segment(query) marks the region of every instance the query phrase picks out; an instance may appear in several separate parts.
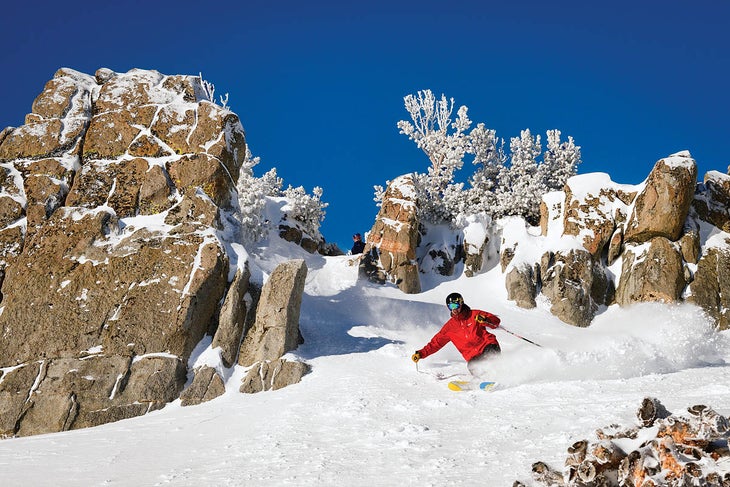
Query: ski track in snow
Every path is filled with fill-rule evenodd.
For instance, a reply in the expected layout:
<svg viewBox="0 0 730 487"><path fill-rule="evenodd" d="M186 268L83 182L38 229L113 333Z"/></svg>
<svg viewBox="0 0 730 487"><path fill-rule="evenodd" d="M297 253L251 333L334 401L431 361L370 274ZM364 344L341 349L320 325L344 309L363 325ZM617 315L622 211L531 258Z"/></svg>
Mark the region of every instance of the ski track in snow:
<svg viewBox="0 0 730 487"><path fill-rule="evenodd" d="M610 309L598 317L592 328L580 329L564 325L543 309L521 310L505 300L500 271L445 282L418 295L405 295L393 288L356 282L357 267L345 263L352 257L312 258L300 320L305 343L292 354L309 362L314 370L299 384L275 391L245 396L237 392L243 370L232 370L226 394L208 403L184 408L178 402L144 416L88 429L0 441L0 478L3 486L124 486L131 485L230 486L342 485L361 486L509 486L518 479L530 485L530 465L539 459L561 470L568 446L581 439L591 439L596 429L615 423L633 426L640 401L647 396L657 397L671 412L680 413L693 404L707 404L726 416L730 413L730 373L727 332L710 335L695 308L640 306L630 310ZM448 317L441 299L452 290L460 290L470 305L497 313L507 329L544 345L540 349L500 330L496 331L504 352L493 366L500 387L492 392L451 392L434 374L467 374L465 365L452 345L419 363L418 371L408 357L425 344Z"/></svg>

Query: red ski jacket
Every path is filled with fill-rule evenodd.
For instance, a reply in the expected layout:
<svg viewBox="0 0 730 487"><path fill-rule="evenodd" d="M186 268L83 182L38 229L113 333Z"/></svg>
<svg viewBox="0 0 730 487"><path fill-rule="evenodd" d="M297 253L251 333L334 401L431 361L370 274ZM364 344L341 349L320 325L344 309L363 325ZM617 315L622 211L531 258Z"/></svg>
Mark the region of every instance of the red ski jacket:
<svg viewBox="0 0 730 487"><path fill-rule="evenodd" d="M461 311L457 316L451 317L425 347L418 351L421 357L424 358L438 351L449 342L452 342L467 362L482 353L486 346L498 343L496 336L489 332L487 328L495 329L500 325L500 320L496 315L480 310L472 310L464 304ZM477 323L477 316L481 318Z"/></svg>

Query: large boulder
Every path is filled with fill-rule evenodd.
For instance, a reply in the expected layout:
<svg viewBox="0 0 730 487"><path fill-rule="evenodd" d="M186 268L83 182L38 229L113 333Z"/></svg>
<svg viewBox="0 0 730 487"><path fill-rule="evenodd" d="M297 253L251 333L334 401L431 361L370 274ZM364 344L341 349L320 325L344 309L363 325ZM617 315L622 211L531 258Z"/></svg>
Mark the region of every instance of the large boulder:
<svg viewBox="0 0 730 487"><path fill-rule="evenodd" d="M636 194L628 192L611 182L607 174L598 173L593 175L577 176L569 179L564 188L565 199L562 207L563 227L563 235L577 237L582 245L595 259L599 259L610 242L618 225L622 225L626 219L628 207ZM548 223L541 223L546 229ZM586 184L589 179L591 184Z"/></svg>
<svg viewBox="0 0 730 487"><path fill-rule="evenodd" d="M703 184L705 190L696 195L693 206L701 220L708 222L725 232L730 232L730 175L724 174L717 171L709 171L705 176Z"/></svg>
<svg viewBox="0 0 730 487"><path fill-rule="evenodd" d="M255 364L244 378L239 390L243 393L254 393L277 389L298 383L310 370L310 366L303 362L280 359L272 362L265 361Z"/></svg>
<svg viewBox="0 0 730 487"><path fill-rule="evenodd" d="M227 293L219 314L218 325L212 343L212 347L220 349L221 360L226 367L230 367L236 363L241 342L244 332L246 317L249 308L245 298L249 289L250 272L247 265L243 270L239 269L236 273Z"/></svg>
<svg viewBox="0 0 730 487"><path fill-rule="evenodd" d="M383 282L388 281L395 283L403 292L410 294L419 293L421 289L418 266L416 259L416 251L420 241L418 211L418 203L412 174L408 174L397 178L390 182L384 196L380 211L372 228L368 234L361 266L361 271L372 280Z"/></svg>
<svg viewBox="0 0 730 487"><path fill-rule="evenodd" d="M551 301L551 312L565 322L577 326L584 327L589 326L599 306L609 302L613 294L613 284L606 274L603 266L587 250L579 249L573 249L543 256L541 267L542 285L542 293Z"/></svg>
<svg viewBox="0 0 730 487"><path fill-rule="evenodd" d="M715 320L720 329L730 329L730 238L726 237L724 241L724 246L713 246L709 248L699 261L687 300L700 306Z"/></svg>
<svg viewBox="0 0 730 487"><path fill-rule="evenodd" d="M23 127L5 129L0 137L0 270L3 342L0 367L5 372L0 383L0 435L25 435L91 426L139 415L178 398L185 382L189 357L208 330L220 329L226 359L234 362L242 326L241 308L231 303L224 313L224 327L217 326L224 294L240 301L246 278L241 275L228 294L229 257L220 236L226 233L224 213L234 207L235 184L245 155L244 131L236 115L210 101L198 76L167 76L154 71L134 70L121 74L103 68L93 76L61 68L36 99Z"/></svg>
<svg viewBox="0 0 730 487"><path fill-rule="evenodd" d="M696 163L687 150L659 160L655 165L646 181L643 191L638 195L634 204L634 208L628 220L624 234L624 241L640 243L648 241L655 237L663 237L673 241L679 240L694 197L697 178L697 168Z"/></svg>
<svg viewBox="0 0 730 487"><path fill-rule="evenodd" d="M519 307L529 309L536 307L537 284L539 281L539 267L534 267L523 263L519 265L510 266L509 270L505 274L505 284L508 299L515 302Z"/></svg>
<svg viewBox="0 0 730 487"><path fill-rule="evenodd" d="M194 371L194 377L191 384L180 396L182 406L197 405L211 400L221 395L225 392L225 385L222 378L215 368L205 365L198 368Z"/></svg>
<svg viewBox="0 0 730 487"><path fill-rule="evenodd" d="M304 260L298 259L278 264L263 287L256 311L256 318L252 327L246 334L242 343L238 359L239 365L250 366L258 362L275 361L288 352L294 350L303 340L299 327L300 308L307 270Z"/></svg>
<svg viewBox="0 0 730 487"><path fill-rule="evenodd" d="M633 244L627 245L623 255L623 262L620 280L616 293L616 302L620 305L627 305L638 302L645 302L658 301L670 303L679 301L686 283L682 254L674 243L663 237L654 237L648 243L640 245Z"/></svg>

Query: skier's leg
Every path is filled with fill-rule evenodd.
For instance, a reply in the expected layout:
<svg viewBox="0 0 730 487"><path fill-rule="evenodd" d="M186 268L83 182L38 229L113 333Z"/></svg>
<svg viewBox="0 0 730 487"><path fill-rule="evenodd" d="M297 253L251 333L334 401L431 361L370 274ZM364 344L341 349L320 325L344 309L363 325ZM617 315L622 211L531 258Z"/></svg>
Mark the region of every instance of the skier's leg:
<svg viewBox="0 0 730 487"><path fill-rule="evenodd" d="M497 355L501 352L499 345L495 344L487 346L479 356L475 357L467 363L467 368L473 377L480 380L495 379L488 376L489 368L489 362Z"/></svg>

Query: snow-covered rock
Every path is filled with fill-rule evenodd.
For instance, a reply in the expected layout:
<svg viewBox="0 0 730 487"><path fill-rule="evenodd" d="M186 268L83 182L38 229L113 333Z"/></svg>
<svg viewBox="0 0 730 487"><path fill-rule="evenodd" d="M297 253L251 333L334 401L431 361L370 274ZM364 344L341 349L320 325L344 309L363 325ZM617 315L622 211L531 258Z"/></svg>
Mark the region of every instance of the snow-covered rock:
<svg viewBox="0 0 730 487"><path fill-rule="evenodd" d="M403 292L411 294L421 292L421 286L416 257L416 250L420 241L419 228L418 205L412 174L397 177L389 184L384 196L381 208L367 237L362 263L363 272L372 280L383 282L389 281L395 283Z"/></svg>
<svg viewBox="0 0 730 487"><path fill-rule="evenodd" d="M237 206L235 187L245 150L244 132L236 114L210 101L200 76L165 76L155 71L135 70L120 74L103 68L92 76L61 68L36 99L23 127L5 129L0 146L0 277L3 281L0 326L4 337L0 365L4 370L0 408L5 416L0 435L21 435L91 426L144 413L176 399L185 385L189 356L209 330L215 330L223 297L239 263L231 254L229 213ZM226 317L238 324L225 347L234 356L239 350L242 317Z"/></svg>
<svg viewBox="0 0 730 487"><path fill-rule="evenodd" d="M470 277L480 272L492 231L499 236L499 257L509 299L524 308L547 306L554 315L570 325L589 326L598 312L615 303L623 306L646 301L678 302L687 299L703 306L722 328L727 326L726 305L720 300L726 285L724 276L730 272L712 271L714 265L724 266L724 253L728 248L728 223L730 219L730 176L713 171L707 174L703 184L697 185L697 164L687 150L659 159L645 181L638 185L617 184L605 173L582 174L569 178L563 190L545 194L540 205L541 220L539 227L531 227L518 217L505 218L493 224L490 219L474 219L462 228L458 224L437 230L420 226L420 235L408 237L409 251L417 253L420 274L450 275L462 271ZM414 228L392 225L388 241L404 241ZM467 241L467 232L480 238ZM384 273L393 279L391 270ZM420 242L414 251L414 241Z"/></svg>

